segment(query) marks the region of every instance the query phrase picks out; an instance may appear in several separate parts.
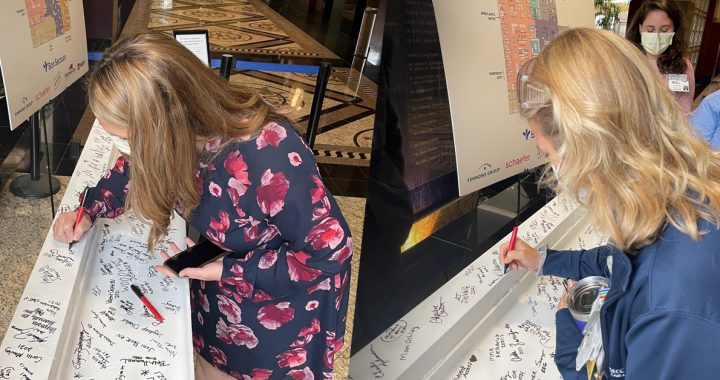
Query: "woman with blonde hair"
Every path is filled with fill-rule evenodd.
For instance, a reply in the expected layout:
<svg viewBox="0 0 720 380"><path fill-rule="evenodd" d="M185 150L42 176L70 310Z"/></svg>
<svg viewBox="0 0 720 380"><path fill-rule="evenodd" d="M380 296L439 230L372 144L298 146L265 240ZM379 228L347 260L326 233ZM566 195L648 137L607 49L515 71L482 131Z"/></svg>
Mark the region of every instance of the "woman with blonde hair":
<svg viewBox="0 0 720 380"><path fill-rule="evenodd" d="M591 29L572 29L560 35L521 69L518 78L519 107L535 134L539 150L546 152L557 177L558 192L568 194L585 207L595 224L610 237L611 244L587 250L569 251L538 250L519 240L514 250L508 251L506 243L501 248L500 259L514 269L525 269L576 280L599 274L610 279L610 288L599 315L604 356L599 358L598 378L617 379L710 379L720 374L720 362L706 355L720 350L720 154L712 150L690 130L683 112L642 54L629 42L609 32ZM577 372L576 361L582 337L562 300L556 315L557 336L555 360L565 379L587 379L586 369ZM579 360L579 368L587 362Z"/></svg>
<svg viewBox="0 0 720 380"><path fill-rule="evenodd" d="M254 94L226 82L171 37L160 32L131 36L110 47L96 66L88 84L89 104L101 125L125 154L88 194L89 212L73 230L76 211L59 215L54 227L54 237L62 243L77 240L98 217L114 218L127 208L152 224L148 244L150 250L166 234L172 213L177 212L207 239L231 253L200 268L185 268L178 275L190 278L192 331L197 358L196 370L199 378L308 379L332 376L334 356L342 346L348 301L352 242L349 230L337 204L320 179L314 156L288 120ZM169 268L160 265L155 268L166 275L173 275Z"/></svg>

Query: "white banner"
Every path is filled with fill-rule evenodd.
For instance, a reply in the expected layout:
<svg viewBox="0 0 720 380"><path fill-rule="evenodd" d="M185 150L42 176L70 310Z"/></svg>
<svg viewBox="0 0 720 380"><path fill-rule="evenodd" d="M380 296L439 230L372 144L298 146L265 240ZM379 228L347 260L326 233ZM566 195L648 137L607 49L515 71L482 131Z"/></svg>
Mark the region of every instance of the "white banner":
<svg viewBox="0 0 720 380"><path fill-rule="evenodd" d="M536 149L534 137L525 121L518 116L516 108L515 82L518 69L526 61L536 55L562 30L573 27L593 27L594 19L593 1L587 0L465 0L445 1L433 0L448 89L455 147L460 195L465 195L545 162L545 156Z"/></svg>
<svg viewBox="0 0 720 380"><path fill-rule="evenodd" d="M0 62L4 83L11 129L15 128L68 87L88 70L87 57L87 45L82 0L4 0L0 10Z"/></svg>

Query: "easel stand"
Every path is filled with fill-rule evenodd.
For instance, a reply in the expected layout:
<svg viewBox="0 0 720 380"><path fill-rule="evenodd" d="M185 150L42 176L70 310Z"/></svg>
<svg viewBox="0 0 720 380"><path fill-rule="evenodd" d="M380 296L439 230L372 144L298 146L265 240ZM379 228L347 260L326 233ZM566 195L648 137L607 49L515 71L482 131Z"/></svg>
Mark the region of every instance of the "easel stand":
<svg viewBox="0 0 720 380"><path fill-rule="evenodd" d="M22 175L11 182L10 186L10 190L15 196L25 199L41 199L50 197L58 192L60 188L59 181L54 177L50 175L50 158L49 151L47 147L47 131L44 110L44 105L40 110L34 113L30 118L31 144L31 169L29 174ZM40 141L39 118L42 115L46 141L46 157L48 161L48 174L40 174Z"/></svg>

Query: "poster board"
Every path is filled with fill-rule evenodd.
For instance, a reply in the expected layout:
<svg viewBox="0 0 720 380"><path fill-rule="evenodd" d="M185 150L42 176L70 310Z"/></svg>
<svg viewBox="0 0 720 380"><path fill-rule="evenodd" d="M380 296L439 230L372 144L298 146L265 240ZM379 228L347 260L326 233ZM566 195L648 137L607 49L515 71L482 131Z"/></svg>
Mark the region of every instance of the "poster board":
<svg viewBox="0 0 720 380"><path fill-rule="evenodd" d="M545 157L536 147L533 135L526 123L517 113L515 83L518 70L523 63L539 53L558 33L570 27L594 27L594 8L591 0L471 0L445 1L433 0L450 104L458 179L459 195L465 195L545 163Z"/></svg>
<svg viewBox="0 0 720 380"><path fill-rule="evenodd" d="M76 0L4 0L0 10L0 57L0 62L4 83L11 129L15 128L58 95L88 71L86 34L82 1Z"/></svg>

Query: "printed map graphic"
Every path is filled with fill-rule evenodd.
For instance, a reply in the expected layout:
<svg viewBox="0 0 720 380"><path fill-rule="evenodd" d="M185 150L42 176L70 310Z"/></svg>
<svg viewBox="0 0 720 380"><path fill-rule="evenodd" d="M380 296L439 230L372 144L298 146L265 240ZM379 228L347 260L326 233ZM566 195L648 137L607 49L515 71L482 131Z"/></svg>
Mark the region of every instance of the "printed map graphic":
<svg viewBox="0 0 720 380"><path fill-rule="evenodd" d="M32 39L33 47L36 47L55 38L60 36L69 31L71 27L68 0L25 0Z"/></svg>
<svg viewBox="0 0 720 380"><path fill-rule="evenodd" d="M516 77L520 67L528 60L536 55L561 31L568 27L558 26L556 0L498 0L506 70L506 76L508 87L508 94L511 113L517 113Z"/></svg>

